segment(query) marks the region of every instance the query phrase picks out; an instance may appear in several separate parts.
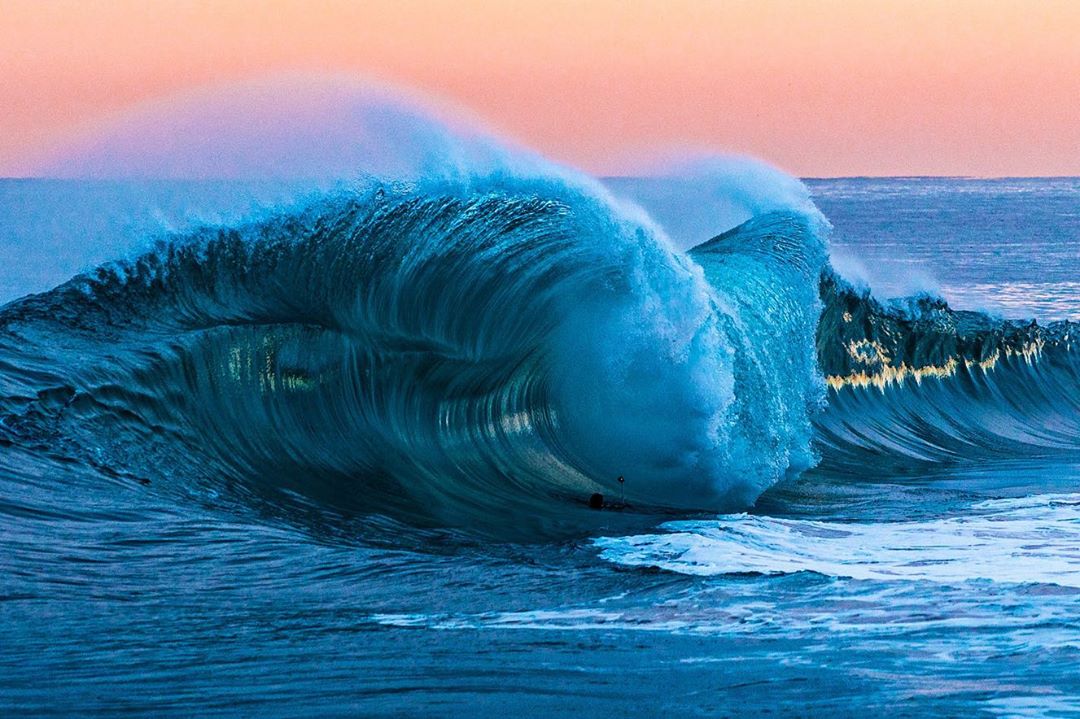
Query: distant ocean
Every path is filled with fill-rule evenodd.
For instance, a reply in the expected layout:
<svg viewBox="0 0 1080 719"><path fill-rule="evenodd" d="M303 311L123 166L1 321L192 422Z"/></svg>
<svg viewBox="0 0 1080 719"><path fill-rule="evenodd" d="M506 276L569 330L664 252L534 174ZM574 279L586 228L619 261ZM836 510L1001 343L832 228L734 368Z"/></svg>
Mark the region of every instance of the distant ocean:
<svg viewBox="0 0 1080 719"><path fill-rule="evenodd" d="M0 711L3 716L870 716L1080 716L1080 276L1080 179L824 178L737 190L699 176L592 180L502 175L303 190L276 182L0 180Z"/></svg>

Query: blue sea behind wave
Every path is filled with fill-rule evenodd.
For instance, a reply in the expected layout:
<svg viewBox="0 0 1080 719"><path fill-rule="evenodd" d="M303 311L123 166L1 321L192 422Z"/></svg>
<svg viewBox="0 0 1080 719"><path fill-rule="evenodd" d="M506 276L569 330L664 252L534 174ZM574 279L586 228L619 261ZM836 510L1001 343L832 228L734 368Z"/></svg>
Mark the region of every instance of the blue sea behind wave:
<svg viewBox="0 0 1080 719"><path fill-rule="evenodd" d="M0 571L0 714L44 716L487 716L495 714L599 716L866 716L1078 716L1080 711L1080 374L1068 322L1080 318L1080 179L808 179L810 198L832 226L827 258L816 216L749 206L727 190L687 180L616 178L605 188L644 207L672 244L594 195L542 182L513 187L318 189L268 182L0 180ZM608 509L587 508L591 491L604 491Z"/></svg>

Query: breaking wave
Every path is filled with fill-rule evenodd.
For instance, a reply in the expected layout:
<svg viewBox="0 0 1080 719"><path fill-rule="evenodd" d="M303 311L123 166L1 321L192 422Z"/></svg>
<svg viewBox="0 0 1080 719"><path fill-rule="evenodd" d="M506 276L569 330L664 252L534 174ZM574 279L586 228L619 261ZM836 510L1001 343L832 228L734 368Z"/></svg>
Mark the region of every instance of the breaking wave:
<svg viewBox="0 0 1080 719"><path fill-rule="evenodd" d="M638 507L728 509L746 506L778 479L812 465L811 423L825 392L814 358L818 278L826 261L822 218L796 211L767 213L686 255L673 249L646 216L585 181L497 177L370 186L330 194L304 209L233 227L210 228L165 240L145 256L97 268L50 292L11 303L0 313L0 361L4 369L0 430L7 442L45 442L73 459L141 480L176 485L197 481L255 495L284 491L352 510L458 525L572 514L594 492L617 495Z"/></svg>

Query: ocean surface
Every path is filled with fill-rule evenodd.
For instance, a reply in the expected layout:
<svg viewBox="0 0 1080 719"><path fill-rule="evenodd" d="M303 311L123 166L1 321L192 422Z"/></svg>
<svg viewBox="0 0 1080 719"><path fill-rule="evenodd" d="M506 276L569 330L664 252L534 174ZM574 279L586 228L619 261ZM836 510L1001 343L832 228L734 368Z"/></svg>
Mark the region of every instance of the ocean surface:
<svg viewBox="0 0 1080 719"><path fill-rule="evenodd" d="M908 178L791 181L746 195L699 177L578 181L498 177L303 190L278 182L0 180L0 716L510 716L649 717L1080 716L1080 363L1075 341L1080 315L1080 179L995 180ZM604 494L604 509L589 509L592 493Z"/></svg>

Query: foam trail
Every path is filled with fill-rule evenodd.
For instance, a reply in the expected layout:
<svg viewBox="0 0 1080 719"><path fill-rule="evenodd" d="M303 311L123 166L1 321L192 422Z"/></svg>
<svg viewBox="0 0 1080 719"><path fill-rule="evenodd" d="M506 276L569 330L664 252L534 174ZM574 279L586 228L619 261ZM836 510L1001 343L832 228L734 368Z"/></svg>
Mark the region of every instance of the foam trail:
<svg viewBox="0 0 1080 719"><path fill-rule="evenodd" d="M976 580L1016 583L1043 583L1080 588L1080 494L1062 494L987 501L975 505L963 516L911 522L849 523L787 519L741 514L721 517L716 520L672 522L662 526L668 533L596 539L605 559L627 566L654 566L674 572L696 575L744 573L781 574L807 571L829 576L882 581L927 581L952 584Z"/></svg>

